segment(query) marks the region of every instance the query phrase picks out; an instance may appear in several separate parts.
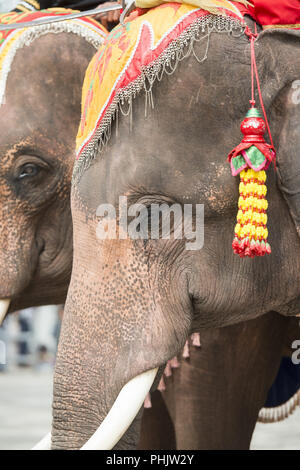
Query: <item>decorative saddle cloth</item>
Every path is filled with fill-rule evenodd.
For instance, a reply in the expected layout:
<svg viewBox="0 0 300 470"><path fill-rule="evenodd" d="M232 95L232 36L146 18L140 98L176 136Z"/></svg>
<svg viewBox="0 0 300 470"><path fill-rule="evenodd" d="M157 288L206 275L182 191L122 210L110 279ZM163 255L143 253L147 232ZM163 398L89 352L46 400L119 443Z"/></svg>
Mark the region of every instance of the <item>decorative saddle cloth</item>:
<svg viewBox="0 0 300 470"><path fill-rule="evenodd" d="M69 32L83 37L97 49L101 46L107 35L106 29L96 21L90 18L85 17L78 19L70 20L57 23L48 24L25 29L0 31L0 105L3 103L7 79L13 60L18 49L31 44L34 40L43 35L50 33L54 33ZM57 8L47 10L23 13L13 12L0 14L0 24L8 24L25 22L30 21L34 22L37 19L57 16L74 12L73 10Z"/></svg>
<svg viewBox="0 0 300 470"><path fill-rule="evenodd" d="M263 27L263 29L276 28L287 28L300 29L300 5L299 0L283 0L279 1L269 0L250 0L250 2L231 2L239 8L243 14L251 15L255 21ZM136 0L136 5L141 8L150 8L162 4L168 0ZM189 4L196 6L200 6L203 8L208 8L219 2L212 0L205 0L205 6L203 6L203 0L189 0ZM179 3L184 3L184 0L174 0Z"/></svg>
<svg viewBox="0 0 300 470"><path fill-rule="evenodd" d="M104 141L109 131L110 124L119 106L123 104L130 106L130 101L142 88L150 90L155 79L162 75L166 66L172 67L172 62L177 62L191 53L194 40L199 40L201 35L206 37L212 32L229 32L236 29L242 32L243 16L233 2L222 0L214 2L214 9L218 14L211 15L205 10L187 4L171 3L164 4L152 9L133 13L124 26L120 25L112 30L102 47L92 60L87 70L83 87L82 108L82 116L77 138L77 158L81 161L91 159Z"/></svg>
<svg viewBox="0 0 300 470"><path fill-rule="evenodd" d="M234 28L233 22L236 22L236 29L244 23L243 17L247 14L257 20L256 14L260 21L272 21L264 19L268 11L271 16L274 9L268 0L255 0L255 8L251 8L246 0L239 1L217 0L190 0L188 5L179 0L173 3L167 3L163 0L135 0L138 6L147 8L134 13L126 23L126 27L119 25L108 36L104 45L95 56L88 67L83 87L82 106L82 117L77 137L77 159L85 160L87 165L90 158L99 150L109 134L111 121L117 110L120 103L126 102L144 87L146 80L150 80L150 87L157 76L158 72L175 55L179 56L186 42L193 42L197 35L202 33L216 31L222 32ZM299 11L295 6L289 8L289 3L293 4L300 0L285 0L276 11L281 12L280 21L298 21ZM231 23L224 21L224 17L231 18ZM297 27L294 23L289 27Z"/></svg>

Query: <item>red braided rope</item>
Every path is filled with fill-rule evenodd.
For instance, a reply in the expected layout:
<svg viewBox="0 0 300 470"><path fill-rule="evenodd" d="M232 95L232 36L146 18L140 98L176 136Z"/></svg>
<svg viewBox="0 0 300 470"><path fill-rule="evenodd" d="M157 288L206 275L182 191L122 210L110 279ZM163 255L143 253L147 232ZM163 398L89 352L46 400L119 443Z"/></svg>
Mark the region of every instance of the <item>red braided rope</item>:
<svg viewBox="0 0 300 470"><path fill-rule="evenodd" d="M252 32L248 26L247 26L245 30L245 34L249 37L250 41L251 55L251 98L250 103L253 107L255 106L254 85L254 74L256 81L257 87L260 103L266 124L271 145L275 153L274 145L270 128L268 120L263 101L258 72L257 67L255 53L255 40L258 36L256 26L255 24L255 33ZM274 160L274 166L275 164L275 158Z"/></svg>

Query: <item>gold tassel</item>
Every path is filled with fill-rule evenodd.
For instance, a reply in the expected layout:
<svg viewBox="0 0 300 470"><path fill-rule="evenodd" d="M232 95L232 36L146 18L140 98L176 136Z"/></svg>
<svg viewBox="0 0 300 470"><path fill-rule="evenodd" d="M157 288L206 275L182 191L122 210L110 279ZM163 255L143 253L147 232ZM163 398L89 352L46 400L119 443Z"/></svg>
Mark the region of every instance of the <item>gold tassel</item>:
<svg viewBox="0 0 300 470"><path fill-rule="evenodd" d="M257 256L261 256L272 251L267 241L268 234L268 230L266 226L267 222L267 216L266 211L268 207L268 203L266 199L267 189L265 184L266 180L266 172L263 170L257 172L250 168L248 168L240 172L240 180L239 191L240 195L238 205L237 223L235 227L235 237L232 244L235 253L239 254L241 257L248 256L252 257Z"/></svg>

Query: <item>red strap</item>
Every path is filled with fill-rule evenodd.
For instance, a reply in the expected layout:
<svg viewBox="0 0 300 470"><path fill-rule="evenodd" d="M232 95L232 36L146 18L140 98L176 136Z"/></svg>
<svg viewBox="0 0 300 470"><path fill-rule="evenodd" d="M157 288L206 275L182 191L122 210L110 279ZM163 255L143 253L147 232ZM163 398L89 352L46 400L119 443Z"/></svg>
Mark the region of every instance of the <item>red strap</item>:
<svg viewBox="0 0 300 470"><path fill-rule="evenodd" d="M255 23L255 33L252 32L248 26L247 26L245 30L245 34L249 37L250 41L251 53L251 98L250 103L253 108L255 106L254 85L254 74L256 80L259 97L260 103L263 113L266 124L271 145L276 154L269 124L264 105L261 90L256 61L255 52L255 39L258 37L256 25Z"/></svg>

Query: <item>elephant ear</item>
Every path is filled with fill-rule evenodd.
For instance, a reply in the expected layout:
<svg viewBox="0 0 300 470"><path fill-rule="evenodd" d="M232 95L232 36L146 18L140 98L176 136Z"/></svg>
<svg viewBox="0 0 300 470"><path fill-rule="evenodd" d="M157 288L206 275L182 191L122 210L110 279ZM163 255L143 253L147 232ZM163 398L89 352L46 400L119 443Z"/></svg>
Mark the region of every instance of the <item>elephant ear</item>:
<svg viewBox="0 0 300 470"><path fill-rule="evenodd" d="M277 82L280 91L274 99L271 119L273 125L273 119L277 128L274 136L276 140L275 144L277 152L277 168L278 184L281 192L288 205L292 219L300 237L300 56L299 52L300 44L300 30L279 30L275 31L266 31L262 34L269 37L269 44L271 52L269 57L271 66L276 68L272 71L276 75L276 79L272 83Z"/></svg>
<svg viewBox="0 0 300 470"><path fill-rule="evenodd" d="M298 157L298 162L294 159L289 168L287 162L283 162L278 170L278 179L279 187L288 205L290 212L292 218L296 227L299 236L300 238L300 157Z"/></svg>
<svg viewBox="0 0 300 470"><path fill-rule="evenodd" d="M288 205L291 216L295 224L297 231L300 237L300 80L294 80L284 91L281 101L283 105L284 113L283 117L280 121L281 130L279 136L279 143L277 149L277 166L278 185Z"/></svg>

